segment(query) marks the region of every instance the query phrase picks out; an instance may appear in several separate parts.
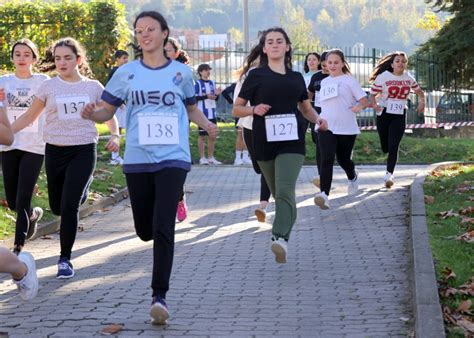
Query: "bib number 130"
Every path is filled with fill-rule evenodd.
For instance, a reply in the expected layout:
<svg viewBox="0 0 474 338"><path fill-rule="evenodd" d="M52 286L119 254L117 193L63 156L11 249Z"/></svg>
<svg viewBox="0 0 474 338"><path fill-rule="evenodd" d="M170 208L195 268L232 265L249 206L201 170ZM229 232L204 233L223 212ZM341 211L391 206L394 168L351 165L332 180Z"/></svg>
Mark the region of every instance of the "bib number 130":
<svg viewBox="0 0 474 338"><path fill-rule="evenodd" d="M157 115L153 116L139 116L139 141L140 145L176 144L179 144L178 124L178 120L177 116L168 116Z"/></svg>
<svg viewBox="0 0 474 338"><path fill-rule="evenodd" d="M296 117L294 114L286 114L284 115L271 115L265 117L265 122L267 141L270 142L285 141L298 140L298 129Z"/></svg>

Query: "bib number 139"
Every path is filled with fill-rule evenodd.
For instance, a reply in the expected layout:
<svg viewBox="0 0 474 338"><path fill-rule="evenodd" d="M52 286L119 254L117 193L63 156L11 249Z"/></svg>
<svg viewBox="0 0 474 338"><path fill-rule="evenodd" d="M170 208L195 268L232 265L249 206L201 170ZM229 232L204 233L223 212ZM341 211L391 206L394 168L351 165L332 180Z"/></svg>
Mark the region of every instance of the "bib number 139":
<svg viewBox="0 0 474 338"><path fill-rule="evenodd" d="M139 116L139 141L140 145L176 144L179 144L178 124L178 120L177 116L168 116L157 115L153 116Z"/></svg>
<svg viewBox="0 0 474 338"><path fill-rule="evenodd" d="M298 140L298 129L296 117L294 114L287 114L283 115L271 115L265 117L265 122L267 141L270 142Z"/></svg>

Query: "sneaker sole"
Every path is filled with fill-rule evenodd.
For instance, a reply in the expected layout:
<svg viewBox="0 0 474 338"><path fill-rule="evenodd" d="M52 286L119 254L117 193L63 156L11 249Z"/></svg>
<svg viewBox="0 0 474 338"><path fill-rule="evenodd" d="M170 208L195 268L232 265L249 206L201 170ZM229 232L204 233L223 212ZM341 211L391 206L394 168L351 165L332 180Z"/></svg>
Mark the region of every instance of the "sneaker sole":
<svg viewBox="0 0 474 338"><path fill-rule="evenodd" d="M320 188L320 179L318 178L316 178L312 180L312 183L315 187Z"/></svg>
<svg viewBox="0 0 474 338"><path fill-rule="evenodd" d="M35 275L37 274L35 261L33 257L30 253L24 252L21 254L29 257L28 262L29 263L24 263L28 266L28 270L27 274L33 273ZM35 283L34 287L32 290L32 294L28 297L24 298L20 296L23 300L27 301L31 300L35 298L38 292L39 286L39 282Z"/></svg>
<svg viewBox="0 0 474 338"><path fill-rule="evenodd" d="M389 180L385 182L385 186L388 190L389 189L394 185L394 182L390 180Z"/></svg>
<svg viewBox="0 0 474 338"><path fill-rule="evenodd" d="M320 209L326 210L329 209L329 206L326 205L325 202L324 198L319 196L316 196L314 199L315 206L316 205L320 207Z"/></svg>
<svg viewBox="0 0 474 338"><path fill-rule="evenodd" d="M273 243L271 247L272 252L275 254L275 259L277 263L286 263L286 253L283 247L277 244L278 243Z"/></svg>
<svg viewBox="0 0 474 338"><path fill-rule="evenodd" d="M169 318L169 314L164 307L156 305L153 305L150 310L151 322L154 325L165 325L168 318Z"/></svg>
<svg viewBox="0 0 474 338"><path fill-rule="evenodd" d="M257 218L258 222L265 223L266 221L266 213L262 210L260 209L256 209L255 212L255 214Z"/></svg>
<svg viewBox="0 0 474 338"><path fill-rule="evenodd" d="M58 279L70 279L74 277L75 275L74 271L73 274L69 276L63 276L65 275L57 276L55 277Z"/></svg>

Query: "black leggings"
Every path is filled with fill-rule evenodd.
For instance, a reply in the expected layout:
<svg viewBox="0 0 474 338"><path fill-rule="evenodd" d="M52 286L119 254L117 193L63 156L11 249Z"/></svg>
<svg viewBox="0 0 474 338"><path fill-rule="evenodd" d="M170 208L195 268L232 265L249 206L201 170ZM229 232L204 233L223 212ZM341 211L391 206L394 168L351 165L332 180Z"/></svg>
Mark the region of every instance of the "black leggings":
<svg viewBox="0 0 474 338"><path fill-rule="evenodd" d="M144 241L154 240L153 247L153 272L151 285L153 292L152 296L159 296L166 299L166 294L169 288L169 282L172 269L174 250L175 226L177 206L188 171L178 168L165 168L157 172L149 173L127 173L126 177L130 198L135 228L137 236Z"/></svg>
<svg viewBox="0 0 474 338"><path fill-rule="evenodd" d="M378 132L382 150L384 153L388 153L387 164L387 172L393 174L398 158L399 147L405 131L406 123L406 112L403 115L387 114L385 108L384 109L381 115L377 117L377 130Z"/></svg>
<svg viewBox="0 0 474 338"><path fill-rule="evenodd" d="M79 210L81 199L96 165L96 143L91 144L70 146L57 146L46 143L45 162L49 199L51 210L54 214L61 216L60 233L60 241L61 249L60 256L70 259L73 245L75 241L79 219Z"/></svg>
<svg viewBox="0 0 474 338"><path fill-rule="evenodd" d="M31 202L34 189L36 183L43 163L44 155L37 154L16 149L14 150L6 151L2 153L2 168L5 193L9 208L17 212L15 236L15 246L24 246L29 224L29 219L31 215Z"/></svg>
<svg viewBox="0 0 474 338"><path fill-rule="evenodd" d="M268 203L271 193L263 174L262 174L259 166L255 158L256 158L255 151L253 145L253 141L252 130L243 127L243 137L249 153L251 157L252 164L255 172L260 175L260 201L267 201Z"/></svg>
<svg viewBox="0 0 474 338"><path fill-rule="evenodd" d="M318 134L319 133L314 131L315 124L311 123L309 123L309 125L311 129L311 134L313 142L315 145L315 152L316 164L318 171L319 175L321 171L321 153L319 143Z"/></svg>
<svg viewBox="0 0 474 338"><path fill-rule="evenodd" d="M352 152L356 137L356 135L336 135L329 131L318 131L318 135L321 155L321 170L320 174L321 186L321 191L326 193L329 197L332 182L334 159L336 158L338 163L345 172L349 180L353 180L356 176L354 163L351 158Z"/></svg>

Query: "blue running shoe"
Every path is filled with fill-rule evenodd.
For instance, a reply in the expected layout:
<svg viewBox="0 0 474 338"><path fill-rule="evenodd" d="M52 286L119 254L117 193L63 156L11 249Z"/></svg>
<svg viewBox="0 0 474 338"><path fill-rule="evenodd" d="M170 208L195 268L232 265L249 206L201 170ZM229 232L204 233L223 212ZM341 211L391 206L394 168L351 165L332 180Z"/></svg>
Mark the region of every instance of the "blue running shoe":
<svg viewBox="0 0 474 338"><path fill-rule="evenodd" d="M150 312L151 319L151 323L154 325L165 325L167 320L169 317L168 307L164 298L159 297L161 296L155 296L157 297L153 297L152 304Z"/></svg>
<svg viewBox="0 0 474 338"><path fill-rule="evenodd" d="M70 261L65 257L60 257L59 261L58 262L58 272L56 278L59 279L68 279L74 277L75 273L72 265Z"/></svg>

